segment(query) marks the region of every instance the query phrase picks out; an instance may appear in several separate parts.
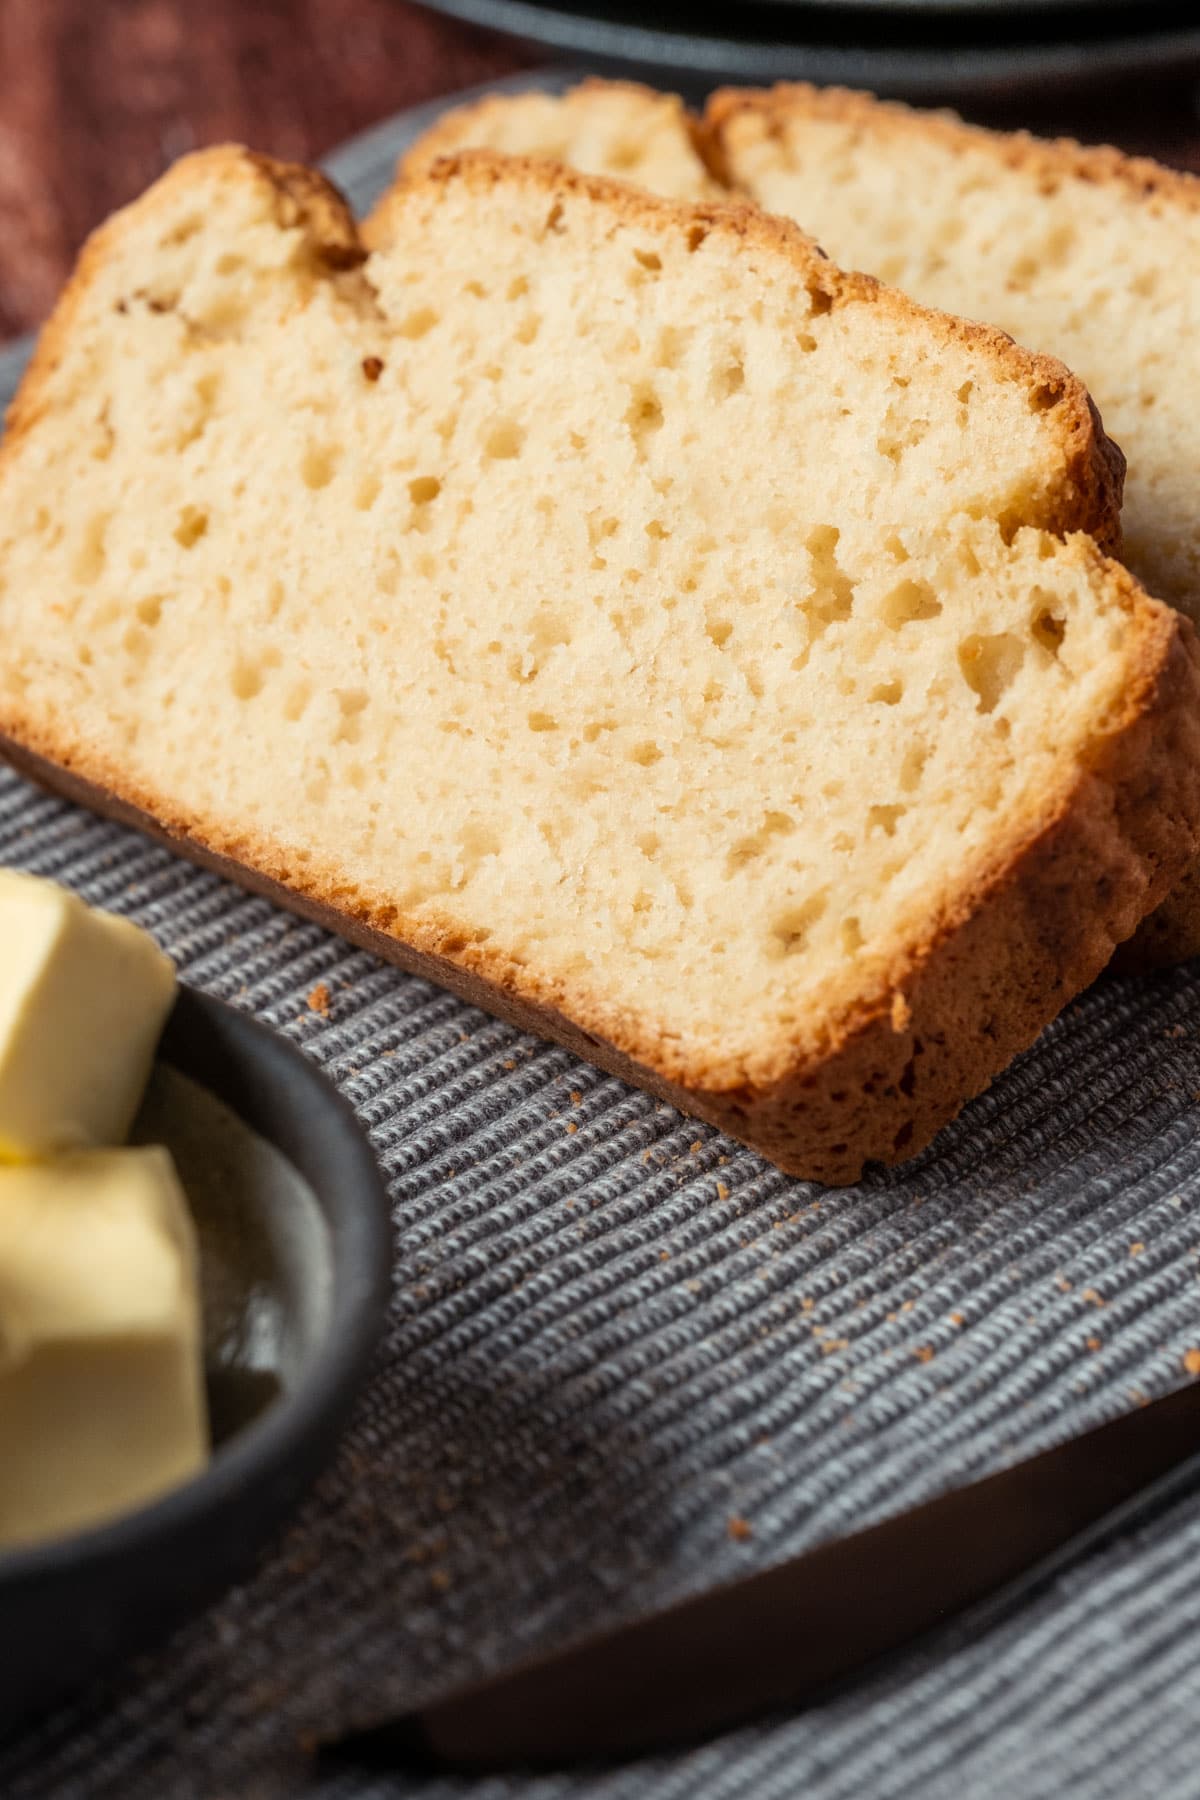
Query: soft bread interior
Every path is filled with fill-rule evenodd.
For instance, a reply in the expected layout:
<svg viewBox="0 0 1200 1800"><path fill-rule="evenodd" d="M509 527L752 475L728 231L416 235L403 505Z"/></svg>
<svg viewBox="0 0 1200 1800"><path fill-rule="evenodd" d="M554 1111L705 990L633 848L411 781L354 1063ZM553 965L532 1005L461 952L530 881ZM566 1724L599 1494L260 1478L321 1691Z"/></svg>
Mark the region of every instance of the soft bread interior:
<svg viewBox="0 0 1200 1800"><path fill-rule="evenodd" d="M867 270L932 306L998 324L1025 345L1062 356L1087 384L1130 464L1123 515L1125 559L1151 591L1200 619L1200 511L1196 499L1200 360L1200 181L1112 153L994 136L945 119L851 95L800 87L746 104L734 93L712 107L709 122L732 183L768 209L799 219L841 266Z"/></svg>
<svg viewBox="0 0 1200 1800"><path fill-rule="evenodd" d="M722 185L708 172L694 141L695 121L679 97L634 83L589 79L559 96L535 91L491 96L445 113L403 158L402 172L409 177L422 173L439 156L471 148L485 148L511 155L533 155L566 163L584 172L638 183L656 194L691 202L724 197Z"/></svg>
<svg viewBox="0 0 1200 1800"><path fill-rule="evenodd" d="M624 1045L739 1079L826 1044L865 990L891 978L960 917L1064 807L1103 741L1149 681L1172 624L1087 542L1042 531L1070 506L1082 400L1062 370L838 280L788 228L734 212L705 218L559 175L471 159L396 198L386 249L356 268L352 232L327 199L297 198L264 163L228 150L183 165L97 242L17 411L0 482L0 724L239 857L502 981L519 982Z"/></svg>

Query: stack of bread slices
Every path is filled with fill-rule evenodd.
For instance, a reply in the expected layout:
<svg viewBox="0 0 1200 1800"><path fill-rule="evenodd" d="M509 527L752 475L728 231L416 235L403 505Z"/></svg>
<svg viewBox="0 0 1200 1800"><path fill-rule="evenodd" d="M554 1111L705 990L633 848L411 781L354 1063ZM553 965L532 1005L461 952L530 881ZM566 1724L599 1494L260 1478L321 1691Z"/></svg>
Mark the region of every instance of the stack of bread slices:
<svg viewBox="0 0 1200 1800"><path fill-rule="evenodd" d="M1200 668L1194 630L1200 538L1192 495L1191 267L1200 251L1200 184L1106 153L993 136L856 97L801 89L717 96L699 121L670 95L591 82L565 96L500 97L448 117L415 148L363 230L318 175L231 147L190 157L94 237L40 344L0 449L0 727L10 759L53 786L168 836L187 853L718 1124L791 1172L836 1183L915 1153L1124 946L1144 966L1200 949Z"/></svg>

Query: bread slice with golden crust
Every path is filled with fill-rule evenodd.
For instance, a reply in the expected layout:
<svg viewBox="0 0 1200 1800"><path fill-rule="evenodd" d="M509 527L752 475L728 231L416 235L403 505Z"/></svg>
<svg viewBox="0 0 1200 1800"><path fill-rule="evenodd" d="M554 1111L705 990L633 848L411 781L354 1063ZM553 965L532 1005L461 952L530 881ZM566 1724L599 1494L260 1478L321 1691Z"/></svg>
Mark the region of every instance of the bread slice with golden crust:
<svg viewBox="0 0 1200 1800"><path fill-rule="evenodd" d="M468 149L490 149L507 155L530 155L561 162L588 174L603 175L635 183L668 198L695 202L726 198L722 184L710 173L701 155L699 122L678 96L635 83L590 78L558 96L538 91L492 95L447 111L410 148L397 165L397 180L422 175L438 157ZM369 219L363 231L369 240L374 227Z"/></svg>
<svg viewBox="0 0 1200 1800"><path fill-rule="evenodd" d="M795 84L764 91L726 90L711 97L702 123L706 145L727 182L768 208L799 217L835 259L894 282L924 302L998 324L1023 343L1059 354L1085 380L1129 462L1124 511L1124 558L1150 589L1200 622L1200 514L1194 473L1200 462L1200 179L1112 149L989 131L859 93ZM1136 970L1200 955L1200 874L1191 869L1119 957L1121 966Z"/></svg>
<svg viewBox="0 0 1200 1800"><path fill-rule="evenodd" d="M678 101L660 124L671 136L673 169L708 169L728 188L801 223L839 264L868 270L930 305L999 325L1024 344L1058 354L1084 379L1130 462L1124 509L1124 558L1151 591L1200 621L1200 516L1193 473L1200 460L1200 333L1195 315L1200 268L1200 179L1115 150L981 130L945 113L925 112L842 90L787 83L768 91L729 89L712 96L698 130ZM562 97L499 96L452 113L414 146L401 169L424 167L445 145L515 145L585 167L607 112L619 104L603 82L590 82ZM1120 955L1124 968L1148 968L1200 954L1200 875L1200 868L1186 875ZM655 186L649 161L637 177Z"/></svg>
<svg viewBox="0 0 1200 1800"><path fill-rule="evenodd" d="M1115 534L1120 468L1081 386L1059 365L835 268L793 227L751 208L685 207L539 163L476 154L442 163L395 194L369 260L337 194L309 173L229 148L191 157L94 238L42 339L0 451L0 725L14 760L402 963L711 1119L791 1171L838 1182L915 1151L1091 978L1194 853L1200 821L1198 674L1193 633L1096 548Z"/></svg>

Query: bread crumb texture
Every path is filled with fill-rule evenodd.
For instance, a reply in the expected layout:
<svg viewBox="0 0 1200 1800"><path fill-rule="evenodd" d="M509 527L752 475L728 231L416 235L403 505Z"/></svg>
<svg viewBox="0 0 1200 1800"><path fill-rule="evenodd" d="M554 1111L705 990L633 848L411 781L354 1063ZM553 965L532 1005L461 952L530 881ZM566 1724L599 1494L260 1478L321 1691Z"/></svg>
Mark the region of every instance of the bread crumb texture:
<svg viewBox="0 0 1200 1800"><path fill-rule="evenodd" d="M1179 622L1070 529L1112 519L1112 463L1067 372L832 269L797 232L748 209L684 209L537 165L468 156L395 195L385 245L367 262L339 198L317 177L229 148L189 158L91 242L15 405L0 468L0 721L14 743L301 898L487 1004L543 1028L755 1143L787 1168L838 1180L913 1151L1095 972L1192 851L1199 803L1193 654Z"/></svg>
<svg viewBox="0 0 1200 1800"><path fill-rule="evenodd" d="M728 89L712 96L702 120L694 121L678 101L632 85L590 81L560 97L522 95L495 97L448 113L409 153L405 170L422 167L443 150L479 143L553 156L583 168L606 166L600 151L620 118L620 135L629 135L635 115L655 152L634 173L655 190L702 198L716 181L774 211L799 220L842 265L867 270L933 306L1000 325L1025 345L1057 354L1083 377L1131 464L1125 488L1124 557L1150 590L1200 622L1200 519L1192 473L1200 458L1200 282L1200 180L1112 150L979 130L948 114L917 111L841 90L785 83L770 91ZM1200 954L1200 868L1194 865L1117 956L1121 968L1137 972Z"/></svg>
<svg viewBox="0 0 1200 1800"><path fill-rule="evenodd" d="M723 197L723 185L708 172L698 150L696 124L679 97L637 84L592 79L559 96L538 92L492 96L446 113L413 146L400 165L400 174L407 178L423 174L438 157L470 148L485 148L511 155L535 156L568 164L582 172L626 180L673 199L698 201Z"/></svg>
<svg viewBox="0 0 1200 1800"><path fill-rule="evenodd" d="M930 305L997 324L1030 348L1054 352L1082 377L1129 462L1123 518L1126 560L1150 590L1200 619L1200 516L1193 474L1200 456L1200 180L1106 150L970 128L951 116L923 113L843 91L783 85L772 93L718 95L710 102L706 124L731 183L772 211L798 218L842 266L866 269Z"/></svg>

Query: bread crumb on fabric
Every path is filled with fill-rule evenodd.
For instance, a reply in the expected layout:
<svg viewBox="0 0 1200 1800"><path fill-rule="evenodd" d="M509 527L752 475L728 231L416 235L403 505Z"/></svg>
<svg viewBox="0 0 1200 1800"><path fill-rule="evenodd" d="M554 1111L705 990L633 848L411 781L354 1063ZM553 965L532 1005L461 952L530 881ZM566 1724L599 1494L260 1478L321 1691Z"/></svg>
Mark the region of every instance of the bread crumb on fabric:
<svg viewBox="0 0 1200 1800"><path fill-rule="evenodd" d="M935 1351L932 1345L927 1345L916 1346L913 1353L920 1362L926 1364L932 1361L935 1355Z"/></svg>
<svg viewBox="0 0 1200 1800"><path fill-rule="evenodd" d="M1185 1372L1192 1376L1200 1376L1200 1347L1191 1347L1183 1354L1182 1362Z"/></svg>
<svg viewBox="0 0 1200 1800"><path fill-rule="evenodd" d="M742 1516L735 1514L730 1516L727 1525L727 1534L732 1541L740 1543L748 1541L753 1537L753 1529L750 1523Z"/></svg>
<svg viewBox="0 0 1200 1800"><path fill-rule="evenodd" d="M324 1018L329 1018L331 1003L331 995L329 987L324 981L314 986L307 996L307 1005L309 1010Z"/></svg>

